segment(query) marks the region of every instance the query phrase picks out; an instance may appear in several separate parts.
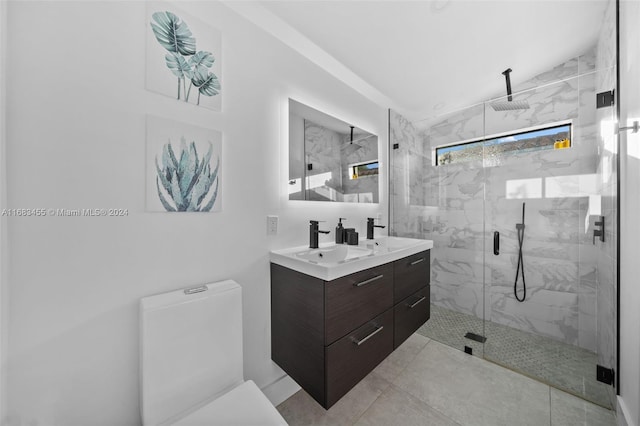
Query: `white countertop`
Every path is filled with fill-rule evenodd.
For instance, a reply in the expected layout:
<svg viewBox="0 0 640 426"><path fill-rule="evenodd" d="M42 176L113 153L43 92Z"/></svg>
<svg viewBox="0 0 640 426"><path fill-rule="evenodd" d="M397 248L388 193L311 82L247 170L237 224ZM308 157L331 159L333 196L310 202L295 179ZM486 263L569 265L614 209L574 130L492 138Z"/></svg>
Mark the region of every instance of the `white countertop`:
<svg viewBox="0 0 640 426"><path fill-rule="evenodd" d="M409 238L384 236L371 240L362 240L358 246L346 246L360 248L356 254L360 256L338 261L309 260L309 254L315 254L314 250L319 252L332 250L336 245L332 243L321 244L319 249L311 249L307 246L302 246L270 251L270 258L271 262L326 281L330 281L356 272L398 260L417 253L433 248L433 241Z"/></svg>

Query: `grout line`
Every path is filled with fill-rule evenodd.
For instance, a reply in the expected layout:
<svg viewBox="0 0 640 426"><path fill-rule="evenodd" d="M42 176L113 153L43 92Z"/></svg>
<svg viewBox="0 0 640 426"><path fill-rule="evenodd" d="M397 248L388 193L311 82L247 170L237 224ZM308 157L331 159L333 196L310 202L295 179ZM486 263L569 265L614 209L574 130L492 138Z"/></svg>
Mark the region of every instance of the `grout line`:
<svg viewBox="0 0 640 426"><path fill-rule="evenodd" d="M419 353L423 351L432 339L429 338L425 336L419 334L420 336L425 338L428 339L427 343L419 349L413 357L409 360L405 366L401 368L399 372L394 376L392 380L389 381L390 385L394 385L394 380L398 378L417 357Z"/></svg>
<svg viewBox="0 0 640 426"><path fill-rule="evenodd" d="M398 373L391 380L387 380L381 377L379 378L381 379L388 383L388 384L374 400L351 424L352 426L356 424L362 417L368 411L369 411L385 392L392 387L402 390L399 387L394 385L393 380L400 376L409 365L415 360L417 356L428 344L432 339L425 336L419 335L428 339L427 343L422 347L416 353ZM373 374L377 374L372 371L367 375Z"/></svg>
<svg viewBox="0 0 640 426"><path fill-rule="evenodd" d="M389 386L386 387L372 402L351 424L352 426L358 423L361 418L376 404L380 398L392 385L392 383L389 383Z"/></svg>
<svg viewBox="0 0 640 426"><path fill-rule="evenodd" d="M416 353L407 363L404 367L402 367L398 373L394 378L394 380L402 374L415 359L416 359L420 352L422 352L432 340L432 339L428 338L425 336L419 335L422 337L424 337L428 339L427 343L422 347ZM393 384L393 380L389 383Z"/></svg>
<svg viewBox="0 0 640 426"><path fill-rule="evenodd" d="M397 385L390 381L390 385L385 391L393 386L397 390L410 396L422 404L458 425L463 426L463 425L449 416L445 413L436 408L424 401L416 395L405 389ZM436 340L420 334L420 336L424 337L428 339L427 343L421 348L400 372L396 376L396 378L402 374L408 367L417 357L419 353L425 350L430 343L436 341ZM441 344L443 343L437 342Z"/></svg>
<svg viewBox="0 0 640 426"><path fill-rule="evenodd" d="M450 417L450 416L436 408L431 405L425 401L408 391L398 386L394 386L397 390L405 394L409 395L409 396L430 409L436 412L447 419L458 425L463 426L461 423Z"/></svg>
<svg viewBox="0 0 640 426"><path fill-rule="evenodd" d="M433 340L425 336L419 335L428 339L427 343L422 347L416 353L398 373L394 376L392 380L388 381L382 377L381 379L387 381L388 385L375 399L353 423L351 423L352 426L358 423L358 422L378 401L382 395L386 393L392 387L405 393L407 393L412 396L412 395L394 384L393 380L394 380L402 374L412 362L416 359L418 354ZM373 371L370 373L368 374L373 374ZM424 403L431 408L428 404Z"/></svg>
<svg viewBox="0 0 640 426"><path fill-rule="evenodd" d="M551 386L548 385L549 399L549 425L552 426L552 408L551 403L552 405L551 390Z"/></svg>

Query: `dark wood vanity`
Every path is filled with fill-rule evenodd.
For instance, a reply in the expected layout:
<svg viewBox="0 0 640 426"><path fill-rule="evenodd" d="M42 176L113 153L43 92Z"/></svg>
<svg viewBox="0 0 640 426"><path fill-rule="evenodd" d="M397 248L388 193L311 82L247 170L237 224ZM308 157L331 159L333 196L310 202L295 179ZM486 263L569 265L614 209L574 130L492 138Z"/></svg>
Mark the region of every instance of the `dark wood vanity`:
<svg viewBox="0 0 640 426"><path fill-rule="evenodd" d="M313 277L271 262L271 315L272 359L320 404L327 409L332 406L423 324L430 318L430 251L426 250L395 261L328 281Z"/></svg>

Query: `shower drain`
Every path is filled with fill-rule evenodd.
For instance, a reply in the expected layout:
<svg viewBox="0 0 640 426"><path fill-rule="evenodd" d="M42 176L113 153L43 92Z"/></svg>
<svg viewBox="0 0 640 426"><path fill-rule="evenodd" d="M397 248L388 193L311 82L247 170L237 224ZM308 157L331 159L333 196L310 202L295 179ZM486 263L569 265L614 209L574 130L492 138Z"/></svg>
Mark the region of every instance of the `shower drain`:
<svg viewBox="0 0 640 426"><path fill-rule="evenodd" d="M470 332L467 332L464 337L475 341L483 343L487 340L486 337Z"/></svg>

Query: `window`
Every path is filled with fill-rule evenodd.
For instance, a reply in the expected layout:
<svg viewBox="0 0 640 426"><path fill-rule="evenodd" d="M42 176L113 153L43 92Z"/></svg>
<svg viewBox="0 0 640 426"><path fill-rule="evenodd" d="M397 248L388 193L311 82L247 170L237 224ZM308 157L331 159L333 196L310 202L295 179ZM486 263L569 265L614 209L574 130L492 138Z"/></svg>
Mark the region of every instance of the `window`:
<svg viewBox="0 0 640 426"><path fill-rule="evenodd" d="M491 136L483 139L467 141L452 145L443 146L435 148L435 165L442 165L477 160L519 152L518 153L549 149L562 149L571 147L571 122L558 124L542 128L530 129L507 134Z"/></svg>
<svg viewBox="0 0 640 426"><path fill-rule="evenodd" d="M379 164L376 160L375 162L371 162L349 165L349 171L350 179L357 179L361 177L378 175L379 169Z"/></svg>

